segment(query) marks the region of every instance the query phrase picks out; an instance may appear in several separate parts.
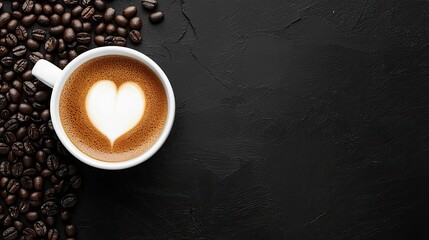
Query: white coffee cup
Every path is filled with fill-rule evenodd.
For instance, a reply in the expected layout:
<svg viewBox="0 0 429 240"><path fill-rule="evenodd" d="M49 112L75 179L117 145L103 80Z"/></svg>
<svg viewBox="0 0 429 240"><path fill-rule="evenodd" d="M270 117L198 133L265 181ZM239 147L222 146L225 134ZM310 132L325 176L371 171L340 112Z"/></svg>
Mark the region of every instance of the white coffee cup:
<svg viewBox="0 0 429 240"><path fill-rule="evenodd" d="M166 75L163 71L155 62L145 55L129 48L121 47L110 46L92 49L80 55L73 60L62 70L46 60L39 60L32 70L33 75L47 85L53 88L50 107L53 126L60 140L67 150L78 159L91 166L102 169L115 170L129 168L144 162L155 154L165 142L171 130L173 124L175 113L175 99L173 90L169 81ZM167 117L164 128L156 142L145 152L141 155L135 158L129 160L118 162L106 162L95 159L82 152L73 144L64 131L60 117L60 97L64 86L70 75L80 66L84 63L94 58L109 55L119 55L133 58L141 62L151 69L160 79L166 92L168 107Z"/></svg>

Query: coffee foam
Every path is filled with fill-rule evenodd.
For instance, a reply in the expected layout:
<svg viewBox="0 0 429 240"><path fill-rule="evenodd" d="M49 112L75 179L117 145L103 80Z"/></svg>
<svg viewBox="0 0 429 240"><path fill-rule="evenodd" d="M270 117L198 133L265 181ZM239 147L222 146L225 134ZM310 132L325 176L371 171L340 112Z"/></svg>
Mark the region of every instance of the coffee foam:
<svg viewBox="0 0 429 240"><path fill-rule="evenodd" d="M86 98L86 110L89 118L93 125L102 133L109 138L112 147L113 147L115 140L127 132L133 129L140 120L142 118L145 106L145 100L144 93L138 85L132 82L127 82L121 85L118 90L115 82L108 80L102 80L95 83L90 89Z"/></svg>
<svg viewBox="0 0 429 240"><path fill-rule="evenodd" d="M60 99L60 118L64 129L68 137L75 146L84 153L98 160L111 162L124 161L131 159L140 155L148 150L156 141L160 135L164 127L168 110L166 93L161 82L155 73L142 63L134 59L122 56L105 56L90 60L82 65L71 74L64 87ZM88 115L86 108L86 98L92 87L98 82L105 80L113 81L116 87L120 87L126 83L132 83L137 85L144 94L144 112L135 126L117 138L112 146L110 139L96 128Z"/></svg>

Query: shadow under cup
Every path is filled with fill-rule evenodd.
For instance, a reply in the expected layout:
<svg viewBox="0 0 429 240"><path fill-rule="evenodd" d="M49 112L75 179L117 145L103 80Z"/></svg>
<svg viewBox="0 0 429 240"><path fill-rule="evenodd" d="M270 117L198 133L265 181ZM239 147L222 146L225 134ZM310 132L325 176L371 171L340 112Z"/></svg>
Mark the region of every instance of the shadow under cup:
<svg viewBox="0 0 429 240"><path fill-rule="evenodd" d="M165 74L156 63L143 54L131 49L120 47L101 47L84 53L72 61L61 73L61 77L56 79L51 100L51 115L53 124L59 138L65 147L78 159L92 166L103 169L122 169L134 166L148 159L158 151L167 138L172 128L175 112L175 105L174 94L170 82ZM143 81L140 85L145 94L146 99L156 98L156 93L162 90L165 95L166 107L164 116L165 120L163 126L159 126L160 130L151 144L143 148L139 148L136 154L128 154L128 148L138 145L139 141L144 141L142 132L132 130L116 140L114 144L122 144L121 150L115 149L108 159L100 159L87 149L80 144L82 139L74 133L85 132L87 140L98 142L109 141L95 127L86 120L79 122L84 124L76 124L83 129L70 128L74 122L68 121L73 118L65 119L62 112L65 108L62 104L64 96L72 96L68 100L75 98L76 99L71 101L72 105L66 106L66 109L71 110L74 104L81 103L75 109L75 114L77 108L81 110L79 117L83 117L82 109L84 109L82 96L86 95L91 85L89 84L82 86L76 85L69 89L69 83L73 83L74 76L87 66L98 71L92 72L107 72L99 80L109 77L109 72L105 65L99 66L95 68L91 64L101 59L115 60L115 57L123 59L127 59L135 65L138 64L137 70L151 74L156 77L160 87L157 91L147 92L145 86L147 82ZM150 107L150 100L147 105L140 124L149 123L151 115L147 111ZM123 76L116 78L120 79L118 83L122 83L128 79L126 75L122 74ZM119 155L128 155L130 157L118 157ZM109 67L115 66L118 70L118 65L113 64ZM86 144L87 147L91 145Z"/></svg>

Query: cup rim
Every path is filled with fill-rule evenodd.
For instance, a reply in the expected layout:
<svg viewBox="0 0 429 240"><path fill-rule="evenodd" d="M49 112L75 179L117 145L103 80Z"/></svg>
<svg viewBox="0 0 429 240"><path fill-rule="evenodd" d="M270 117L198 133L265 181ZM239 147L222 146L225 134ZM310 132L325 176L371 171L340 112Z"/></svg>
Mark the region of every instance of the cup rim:
<svg viewBox="0 0 429 240"><path fill-rule="evenodd" d="M175 114L175 96L170 81L164 72L154 61L144 54L135 50L125 47L108 46L92 49L83 53L71 61L63 70L63 74L57 82L56 82L52 92L51 101L51 117L53 126L60 140L66 149L75 157L81 161L93 167L109 170L119 170L133 167L151 158L161 147L164 144L170 133L173 125ZM74 145L65 132L61 122L59 104L62 91L71 73L84 63L92 59L110 55L117 55L131 57L141 62L151 69L158 77L163 85L167 98L167 118L163 129L157 140L155 142L147 151L137 157L125 161L117 162L107 162L95 159L82 152Z"/></svg>

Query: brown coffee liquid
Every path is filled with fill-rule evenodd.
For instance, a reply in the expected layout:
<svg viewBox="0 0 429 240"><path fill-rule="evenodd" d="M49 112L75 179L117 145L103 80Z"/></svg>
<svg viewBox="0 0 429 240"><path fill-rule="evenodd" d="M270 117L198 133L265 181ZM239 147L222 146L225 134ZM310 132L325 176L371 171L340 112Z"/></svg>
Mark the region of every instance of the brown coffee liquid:
<svg viewBox="0 0 429 240"><path fill-rule="evenodd" d="M83 64L72 73L65 85L60 98L60 116L63 127L68 137L75 146L81 151L87 155L95 159L108 162L116 162L129 160L138 156L145 152L153 145L160 135L166 122L167 112L167 97L163 86L160 80L153 71L139 61L128 57L112 55L95 58ZM108 138L103 134L93 125L88 116L85 102L88 92L93 85L102 80L109 80L115 82L118 89L124 82L134 82L142 89L145 95L146 104L143 116L138 124L132 129L117 139L112 146Z"/></svg>

